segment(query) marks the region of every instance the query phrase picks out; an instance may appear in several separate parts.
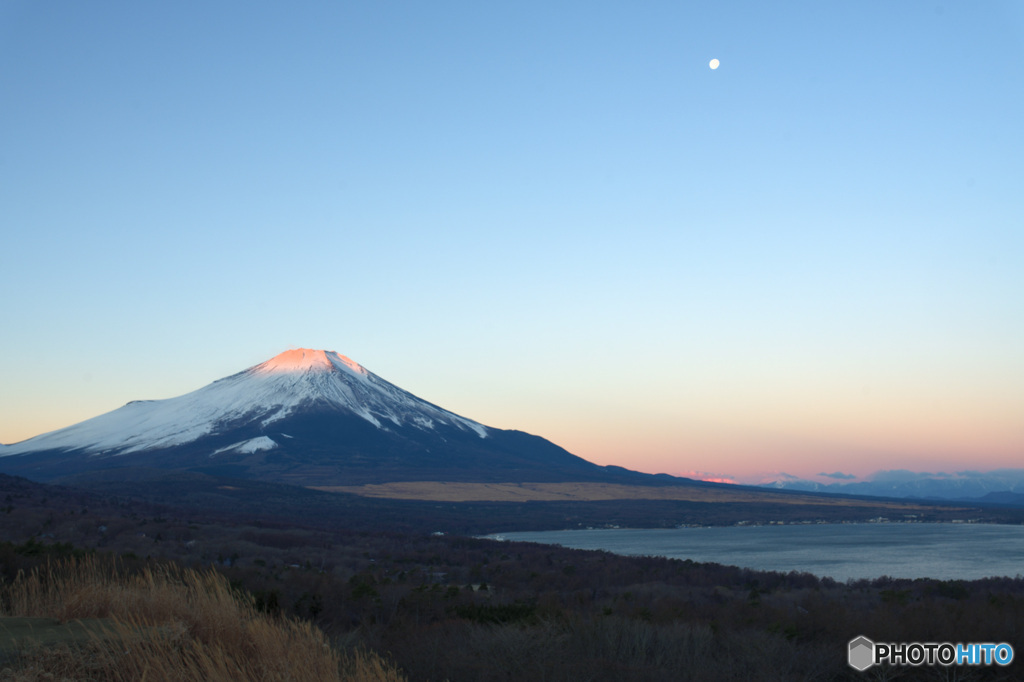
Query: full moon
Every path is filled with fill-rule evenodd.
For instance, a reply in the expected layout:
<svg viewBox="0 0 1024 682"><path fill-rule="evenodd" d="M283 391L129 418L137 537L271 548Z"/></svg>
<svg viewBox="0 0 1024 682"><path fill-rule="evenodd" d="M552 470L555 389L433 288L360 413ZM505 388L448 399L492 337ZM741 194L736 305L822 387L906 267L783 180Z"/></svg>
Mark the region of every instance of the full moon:
<svg viewBox="0 0 1024 682"><path fill-rule="evenodd" d="M709 67L713 70L717 69L718 68L720 64L719 60L717 58L713 59L709 62Z"/></svg>

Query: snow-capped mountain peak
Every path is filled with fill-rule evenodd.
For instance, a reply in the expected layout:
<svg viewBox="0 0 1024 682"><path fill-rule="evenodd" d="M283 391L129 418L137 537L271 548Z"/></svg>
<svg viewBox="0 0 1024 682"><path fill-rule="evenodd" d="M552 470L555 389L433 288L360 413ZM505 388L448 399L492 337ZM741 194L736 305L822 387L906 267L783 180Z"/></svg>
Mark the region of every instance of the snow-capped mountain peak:
<svg viewBox="0 0 1024 682"><path fill-rule="evenodd" d="M101 472L115 478L131 470L146 478L162 470L185 471L209 476L260 480L308 486L356 485L394 481L602 481L643 476L618 469L608 470L572 454L545 439L524 432L487 427L421 399L382 378L352 360L332 351L296 348L179 397L137 401L84 422L0 448L0 472L40 480L58 480Z"/></svg>
<svg viewBox="0 0 1024 682"><path fill-rule="evenodd" d="M295 413L310 410L337 412L358 416L384 431L402 428L433 430L440 424L487 439L487 427L422 400L377 376L349 358L332 351L297 349L284 352L265 362L181 396L163 400L132 401L121 408L69 427L41 435L0 449L0 457L44 450L81 450L90 455L118 455L182 445L247 425L260 434L273 424Z"/></svg>

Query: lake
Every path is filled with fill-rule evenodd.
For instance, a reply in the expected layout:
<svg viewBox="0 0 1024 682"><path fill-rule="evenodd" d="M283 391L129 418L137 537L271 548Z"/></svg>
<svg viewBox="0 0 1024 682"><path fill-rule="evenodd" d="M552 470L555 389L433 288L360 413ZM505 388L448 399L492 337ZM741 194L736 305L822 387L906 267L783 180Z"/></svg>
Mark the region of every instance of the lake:
<svg viewBox="0 0 1024 682"><path fill-rule="evenodd" d="M870 579L885 575L902 578L973 579L995 576L1016 576L1024 573L1024 526L977 524L834 524L653 529L606 529L500 533L489 538L554 544L581 549L600 549L623 555L650 555L717 563L767 571L804 572L845 582L850 579Z"/></svg>

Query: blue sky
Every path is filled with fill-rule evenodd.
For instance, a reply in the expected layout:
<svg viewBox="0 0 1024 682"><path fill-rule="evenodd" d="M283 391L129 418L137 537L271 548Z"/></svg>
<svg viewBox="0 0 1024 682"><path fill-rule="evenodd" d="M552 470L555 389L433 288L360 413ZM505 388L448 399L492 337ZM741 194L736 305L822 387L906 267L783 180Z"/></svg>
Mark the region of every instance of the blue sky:
<svg viewBox="0 0 1024 682"><path fill-rule="evenodd" d="M133 399L172 397L297 346L335 349L427 400L490 425L536 432L589 459L645 470L755 478L764 472L989 469L1019 463L1024 452L1024 53L1024 6L1017 2L655 3L306 3L299 9L275 3L6 2L0 4L0 440L9 443L99 414Z"/></svg>

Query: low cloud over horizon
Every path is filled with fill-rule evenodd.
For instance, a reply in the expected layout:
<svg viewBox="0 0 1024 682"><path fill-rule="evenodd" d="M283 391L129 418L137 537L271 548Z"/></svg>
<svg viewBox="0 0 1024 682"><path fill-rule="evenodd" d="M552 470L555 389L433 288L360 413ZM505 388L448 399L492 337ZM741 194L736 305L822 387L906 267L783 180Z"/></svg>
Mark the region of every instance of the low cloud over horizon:
<svg viewBox="0 0 1024 682"><path fill-rule="evenodd" d="M843 493L888 496L951 499L965 499L980 498L993 493L1008 493L1024 495L1024 468L1001 468L987 471L965 470L950 472L939 471L935 472L924 471L918 472L902 469L882 470L874 472L857 481L850 480L857 477L839 472L817 474L833 481L825 483L780 472L773 480L763 480L760 485L768 487Z"/></svg>
<svg viewBox="0 0 1024 682"><path fill-rule="evenodd" d="M831 473L826 473L822 472L817 474L817 476L822 477L831 478L841 480L853 480L859 477L855 475L851 474L846 474L838 471Z"/></svg>

